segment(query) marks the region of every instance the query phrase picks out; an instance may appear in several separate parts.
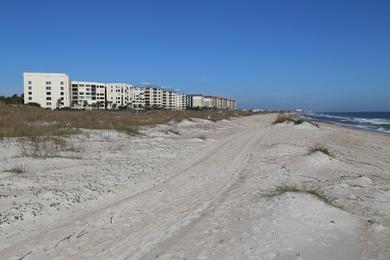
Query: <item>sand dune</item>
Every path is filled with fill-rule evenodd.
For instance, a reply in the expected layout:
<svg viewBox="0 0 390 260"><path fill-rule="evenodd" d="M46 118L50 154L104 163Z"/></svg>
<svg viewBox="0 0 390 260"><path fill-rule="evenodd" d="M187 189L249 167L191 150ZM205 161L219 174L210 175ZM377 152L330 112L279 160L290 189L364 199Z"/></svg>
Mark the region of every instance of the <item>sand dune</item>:
<svg viewBox="0 0 390 260"><path fill-rule="evenodd" d="M81 151L54 158L28 158L20 156L20 144L14 139L3 140L0 149L1 220L0 229L0 259L266 259L390 259L390 136L360 131L320 123L320 128L307 124L299 126L289 124L271 125L275 115L270 114L239 118L216 123L206 120L190 120L143 129L140 136L130 137L111 131L87 131L68 140L78 145ZM334 154L334 158L320 152L310 153L310 148L321 144ZM305 191L314 189L331 198L329 202ZM23 164L26 172L17 174L8 170L18 164ZM299 192L277 190L282 184L297 188Z"/></svg>

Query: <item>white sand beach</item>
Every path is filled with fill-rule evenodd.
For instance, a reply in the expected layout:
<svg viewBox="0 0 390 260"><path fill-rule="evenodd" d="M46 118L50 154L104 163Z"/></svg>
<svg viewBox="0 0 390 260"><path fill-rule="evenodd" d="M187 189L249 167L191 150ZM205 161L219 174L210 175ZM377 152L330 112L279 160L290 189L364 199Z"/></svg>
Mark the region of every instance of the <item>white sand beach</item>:
<svg viewBox="0 0 390 260"><path fill-rule="evenodd" d="M145 128L140 135L132 137L113 131L101 130L87 130L66 140L76 149L47 158L22 157L23 145L15 138L5 138L0 141L0 259L390 259L390 136L320 123L318 128L313 125L272 124L277 114L261 114L216 122L198 119ZM319 152L309 153L314 146L327 148L332 156ZM287 186L296 188L298 192L282 191ZM18 174L11 170L17 166L24 171Z"/></svg>

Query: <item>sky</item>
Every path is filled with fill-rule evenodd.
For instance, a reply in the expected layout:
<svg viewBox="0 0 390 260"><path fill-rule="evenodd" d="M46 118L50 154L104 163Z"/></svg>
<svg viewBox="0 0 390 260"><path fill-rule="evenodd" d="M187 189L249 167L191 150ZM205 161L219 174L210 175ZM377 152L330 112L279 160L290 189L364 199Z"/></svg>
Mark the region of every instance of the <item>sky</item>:
<svg viewBox="0 0 390 260"><path fill-rule="evenodd" d="M390 111L390 0L279 0L257 1L239 0L235 1L191 0L178 1L164 0L123 1L115 0L1 0L0 5L0 96L23 92L22 79L23 72L65 72L74 80L131 83L149 82L189 93L199 93L236 98L239 107L279 109L290 109L301 108L313 111Z"/></svg>

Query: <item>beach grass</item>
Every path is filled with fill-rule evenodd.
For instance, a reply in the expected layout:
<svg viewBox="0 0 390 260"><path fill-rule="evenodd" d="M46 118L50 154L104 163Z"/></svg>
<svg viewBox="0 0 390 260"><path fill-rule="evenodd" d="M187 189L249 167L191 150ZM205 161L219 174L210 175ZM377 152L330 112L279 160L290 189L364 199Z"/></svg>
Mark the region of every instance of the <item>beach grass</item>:
<svg viewBox="0 0 390 260"><path fill-rule="evenodd" d="M305 122L317 127L318 129L319 127L320 126L316 123L309 120L304 119L296 115L283 113L284 114L278 114L277 118L273 121L273 124L288 123L292 123L295 125L299 125L305 123Z"/></svg>
<svg viewBox="0 0 390 260"><path fill-rule="evenodd" d="M163 124L173 120L179 122L185 119L198 118L216 121L233 117L254 115L254 113L238 110L221 112L214 110L187 111L151 110L142 112L97 110L87 111L65 110L48 110L36 107L28 106L24 106L0 105L0 138L9 137L26 137L49 136L67 136L80 133L80 129L110 129L120 131L132 136L138 134L140 128L144 126Z"/></svg>
<svg viewBox="0 0 390 260"><path fill-rule="evenodd" d="M309 194L315 197L325 203L331 206L342 209L342 206L337 203L336 202L336 198L332 196L331 196L324 191L323 191L318 188L312 188L304 186L299 186L291 184L281 184L276 187L276 192L272 195L280 195L288 192L297 193L302 193Z"/></svg>
<svg viewBox="0 0 390 260"><path fill-rule="evenodd" d="M17 174L21 174L26 172L26 169L24 165L22 164L17 164L14 168L6 170L5 172L8 172Z"/></svg>
<svg viewBox="0 0 390 260"><path fill-rule="evenodd" d="M308 155L315 154L313 153L319 152L324 154L330 157L335 158L335 156L329 149L324 146L318 144L313 147L309 148Z"/></svg>

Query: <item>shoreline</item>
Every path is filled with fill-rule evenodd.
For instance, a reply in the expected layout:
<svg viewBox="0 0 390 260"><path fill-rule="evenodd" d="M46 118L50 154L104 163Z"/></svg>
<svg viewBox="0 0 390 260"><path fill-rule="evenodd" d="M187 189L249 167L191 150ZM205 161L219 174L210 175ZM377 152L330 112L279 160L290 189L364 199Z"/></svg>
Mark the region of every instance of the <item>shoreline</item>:
<svg viewBox="0 0 390 260"><path fill-rule="evenodd" d="M296 114L299 116L303 118L304 119L322 123L326 123L329 124L342 126L354 129L366 131L371 132L380 133L388 135L390 135L390 130L383 129L386 131L383 131L375 129L370 129L368 126L364 125L357 125L335 122L331 120L323 120L315 118L311 117L313 116L302 114ZM376 112L379 113L389 113L387 112ZM367 119L365 118L360 118L363 119Z"/></svg>
<svg viewBox="0 0 390 260"><path fill-rule="evenodd" d="M362 132L370 133L379 134L390 137L390 133L386 132L379 131L375 130L362 128L355 126L342 124L334 122L330 122L320 121L320 120L303 117L305 119L316 123L329 125L336 126L344 128L351 130L364 131Z"/></svg>

